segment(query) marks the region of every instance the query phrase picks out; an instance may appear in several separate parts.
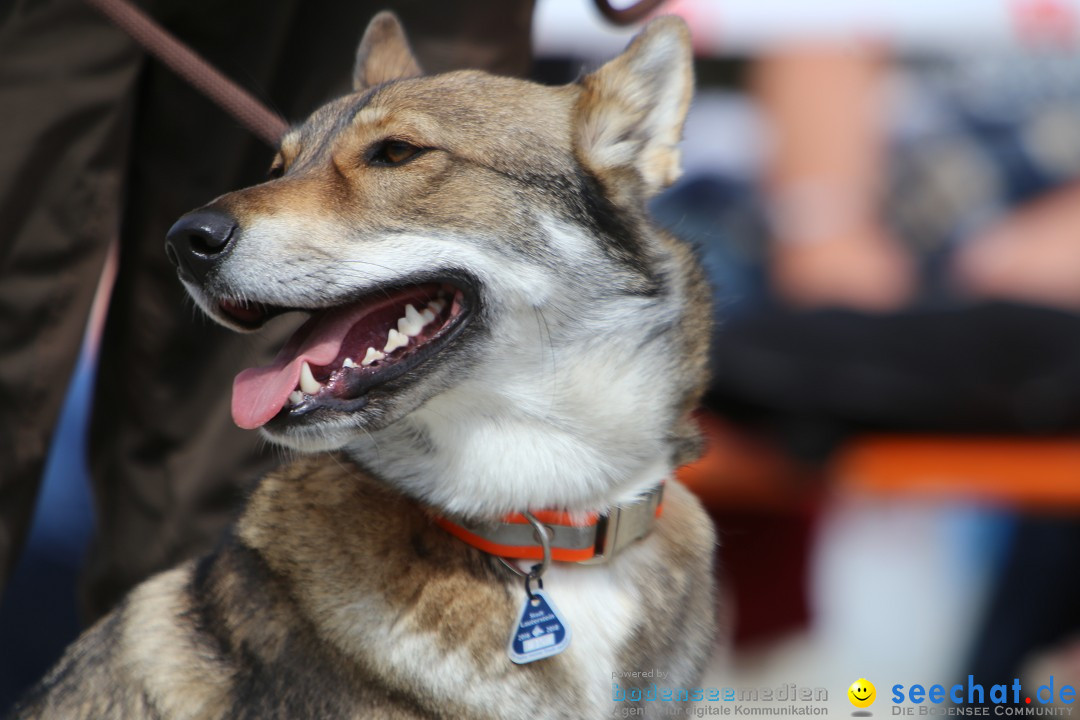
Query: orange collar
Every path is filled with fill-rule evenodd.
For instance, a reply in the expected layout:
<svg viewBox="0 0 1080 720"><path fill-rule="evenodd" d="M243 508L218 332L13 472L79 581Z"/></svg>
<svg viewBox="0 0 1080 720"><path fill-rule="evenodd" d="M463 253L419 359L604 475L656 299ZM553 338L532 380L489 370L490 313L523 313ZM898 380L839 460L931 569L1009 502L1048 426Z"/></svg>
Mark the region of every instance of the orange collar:
<svg viewBox="0 0 1080 720"><path fill-rule="evenodd" d="M538 511L532 514L550 530L551 557L554 561L594 564L606 562L624 548L649 533L655 521L662 513L663 482L639 496L638 501L631 504L613 507L608 514L588 513L583 520L575 523L568 513L557 511ZM543 551L533 527L522 513L513 513L494 523L475 523L455 522L440 516L435 516L435 522L453 536L484 552L504 558L539 560L543 559Z"/></svg>

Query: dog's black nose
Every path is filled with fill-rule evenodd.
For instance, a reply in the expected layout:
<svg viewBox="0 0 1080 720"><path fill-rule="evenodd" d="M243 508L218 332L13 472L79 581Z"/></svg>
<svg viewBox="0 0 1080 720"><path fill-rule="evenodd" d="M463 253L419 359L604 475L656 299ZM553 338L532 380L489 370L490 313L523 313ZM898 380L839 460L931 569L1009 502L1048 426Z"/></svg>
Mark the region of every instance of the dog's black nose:
<svg viewBox="0 0 1080 720"><path fill-rule="evenodd" d="M166 237L165 250L170 260L188 280L202 283L210 269L225 255L232 245L236 234L237 223L231 215L218 209L205 208L186 213L169 230Z"/></svg>

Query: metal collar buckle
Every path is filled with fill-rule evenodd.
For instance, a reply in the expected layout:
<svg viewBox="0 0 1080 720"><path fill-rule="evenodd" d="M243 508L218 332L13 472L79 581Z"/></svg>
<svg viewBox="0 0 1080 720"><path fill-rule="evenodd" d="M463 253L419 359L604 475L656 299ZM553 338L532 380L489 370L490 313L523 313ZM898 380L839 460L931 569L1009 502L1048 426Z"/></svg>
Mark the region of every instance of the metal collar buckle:
<svg viewBox="0 0 1080 720"><path fill-rule="evenodd" d="M639 502L629 505L614 507L608 515L599 517L595 532L595 553L592 558L580 562L587 565L605 563L626 547L645 536L650 532L662 502L664 484L662 483L641 496Z"/></svg>

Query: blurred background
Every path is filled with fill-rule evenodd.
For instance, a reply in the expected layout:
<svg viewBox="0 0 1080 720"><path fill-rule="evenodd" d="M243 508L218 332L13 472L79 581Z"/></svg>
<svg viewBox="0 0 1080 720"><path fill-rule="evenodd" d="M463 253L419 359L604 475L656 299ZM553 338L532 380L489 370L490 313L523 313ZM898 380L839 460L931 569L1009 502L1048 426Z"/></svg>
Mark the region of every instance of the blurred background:
<svg viewBox="0 0 1080 720"><path fill-rule="evenodd" d="M733 617L734 647L718 648L706 686L825 686L843 709L847 685L864 676L884 690L895 683L951 684L973 674L986 685L1021 680L1080 684L1080 204L1080 0L875 0L671 0L658 10L684 16L695 35L698 85L683 144L684 176L651 205L657 221L696 246L714 285L713 383L700 417L709 441L706 458L680 472L718 521L723 615ZM97 339L105 302L94 312L54 441L29 540L0 603L0 711L46 669L80 628L74 590L95 520L83 458ZM532 20L534 80L567 83L621 50L640 24L620 29L603 19L591 0L537 0Z"/></svg>

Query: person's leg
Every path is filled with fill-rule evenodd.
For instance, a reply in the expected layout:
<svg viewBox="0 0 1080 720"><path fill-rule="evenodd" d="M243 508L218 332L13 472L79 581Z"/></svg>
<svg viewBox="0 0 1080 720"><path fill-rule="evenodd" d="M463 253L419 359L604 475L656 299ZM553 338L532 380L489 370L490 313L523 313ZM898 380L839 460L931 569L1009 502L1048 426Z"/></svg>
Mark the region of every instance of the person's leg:
<svg viewBox="0 0 1080 720"><path fill-rule="evenodd" d="M1076 637L1080 631L1080 576L1070 571L1080 558L1080 523L1071 517L1021 516L1003 567L990 593L986 611L981 619L973 648L964 670L973 674L986 686L997 683L1010 683L1021 674L1024 665L1036 659L1040 653L1055 649L1058 644Z"/></svg>
<svg viewBox="0 0 1080 720"><path fill-rule="evenodd" d="M89 555L81 594L84 619L93 620L108 611L130 588L150 575L210 549L239 506L247 483L278 463L256 434L242 431L232 424L229 409L232 377L246 366L268 362L284 338L282 331L247 336L229 332L206 319L190 302L163 250L164 236L175 219L222 193L263 180L273 152L165 67L151 62L139 80L118 272L101 346L89 442L98 527ZM292 19L292 2L164 0L146 6L155 17L225 72L257 93L268 86Z"/></svg>
<svg viewBox="0 0 1080 720"><path fill-rule="evenodd" d="M141 58L132 42L79 0L51 0L16 4L0 28L0 196L0 376L0 592L13 567L30 521L49 443L78 353L89 310L110 240L116 236L130 117L129 97Z"/></svg>
<svg viewBox="0 0 1080 720"><path fill-rule="evenodd" d="M913 261L882 217L886 173L887 145L881 89L886 59L871 52L827 44L797 48L763 57L756 65L754 90L771 130L771 151L766 172L766 199L772 232L768 272L776 295L791 306L806 308L838 306L870 311L894 311L912 299L915 283Z"/></svg>
<svg viewBox="0 0 1080 720"><path fill-rule="evenodd" d="M960 289L972 296L1027 303L1073 311L1080 310L1080 213L1080 181L1073 182L1013 210L993 227L968 241L958 252L953 265L953 276Z"/></svg>

